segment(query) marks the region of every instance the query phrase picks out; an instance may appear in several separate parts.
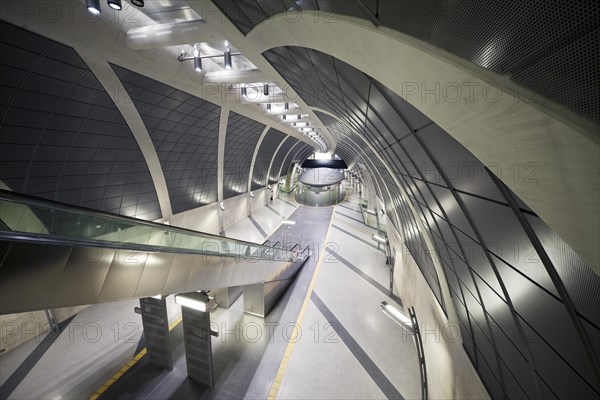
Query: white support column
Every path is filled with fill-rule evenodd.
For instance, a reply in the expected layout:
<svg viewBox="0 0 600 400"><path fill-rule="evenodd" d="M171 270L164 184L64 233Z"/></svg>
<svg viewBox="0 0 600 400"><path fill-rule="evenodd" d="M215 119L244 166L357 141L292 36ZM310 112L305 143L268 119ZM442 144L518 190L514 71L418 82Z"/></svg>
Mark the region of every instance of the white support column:
<svg viewBox="0 0 600 400"><path fill-rule="evenodd" d="M248 194L252 190L251 187L255 164L257 155L260 147L264 138L271 127L268 124L264 129L257 143L255 148L250 166L249 174L248 179ZM247 204L248 204L248 215L251 215L251 203L253 199L250 199Z"/></svg>
<svg viewBox="0 0 600 400"><path fill-rule="evenodd" d="M224 153L229 113L230 111L228 107L222 106L221 110L219 126L218 147L217 172L217 187L218 203L222 202L224 199L223 193L224 179ZM219 230L223 231L224 227L222 211L219 210Z"/></svg>
<svg viewBox="0 0 600 400"><path fill-rule="evenodd" d="M143 155L153 181L156 191L162 215L163 220L169 220L173 214L166 182L162 168L155 147L143 121L134 104L129 97L125 88L106 60L100 54L100 56L89 47L78 47L74 48L105 89L121 114L131 131Z"/></svg>

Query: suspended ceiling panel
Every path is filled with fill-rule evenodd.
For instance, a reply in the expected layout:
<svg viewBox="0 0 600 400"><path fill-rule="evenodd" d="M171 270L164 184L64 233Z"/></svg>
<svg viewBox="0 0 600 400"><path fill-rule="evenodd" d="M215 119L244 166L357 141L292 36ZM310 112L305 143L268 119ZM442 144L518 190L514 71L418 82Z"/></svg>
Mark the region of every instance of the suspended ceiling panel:
<svg viewBox="0 0 600 400"><path fill-rule="evenodd" d="M278 150L272 163L271 170L269 176L269 183L271 184L276 183L279 179L280 174L284 174L286 172L282 170L283 163L290 150L299 142L296 138L288 137Z"/></svg>
<svg viewBox="0 0 600 400"><path fill-rule="evenodd" d="M228 121L224 153L224 172L223 193L224 199L248 192L248 185L249 173L253 155L257 144L260 137L265 128L265 125L234 112L230 112Z"/></svg>
<svg viewBox="0 0 600 400"><path fill-rule="evenodd" d="M123 84L141 117L156 149L166 181L173 212L178 213L212 203L217 201L217 162L218 130L220 114L220 107L201 99L144 76L115 65L113 69Z"/></svg>
<svg viewBox="0 0 600 400"><path fill-rule="evenodd" d="M259 149L255 160L251 185L251 190L255 190L262 187L265 187L267 183L267 176L270 165L277 148L286 137L287 135L271 127L263 140Z"/></svg>
<svg viewBox="0 0 600 400"><path fill-rule="evenodd" d="M600 122L600 102L598 76L600 65L600 2L585 0L561 0L548 2L544 0L483 2L478 0L460 1L436 0L428 1L412 0L348 1L314 0L295 2L260 0L245 0L241 1L215 0L215 3L244 35L260 23L273 16L287 11L318 10L320 20L324 23L335 23L338 14L366 20L377 26L381 25L408 34L467 60L479 66L501 74L510 74L516 82L570 108L588 118ZM303 17L296 11L293 16Z"/></svg>
<svg viewBox="0 0 600 400"><path fill-rule="evenodd" d="M74 49L7 23L0 21L0 179L12 190L62 202L149 220L159 219L161 215L155 188L143 156L128 126L108 94Z"/></svg>

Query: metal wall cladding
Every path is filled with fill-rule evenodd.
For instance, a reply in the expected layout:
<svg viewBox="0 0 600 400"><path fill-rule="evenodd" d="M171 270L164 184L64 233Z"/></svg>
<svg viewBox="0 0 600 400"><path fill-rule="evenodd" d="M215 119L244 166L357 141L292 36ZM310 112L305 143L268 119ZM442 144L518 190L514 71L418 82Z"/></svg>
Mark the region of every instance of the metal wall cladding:
<svg viewBox="0 0 600 400"><path fill-rule="evenodd" d="M252 180L251 181L251 190L256 190L267 185L269 170L273 158L278 147L287 136L287 135L275 129L271 128L267 133L262 142L258 150L254 164Z"/></svg>
<svg viewBox="0 0 600 400"><path fill-rule="evenodd" d="M286 174L287 168L285 172L283 169L284 162L290 151L295 145L299 143L299 140L291 137L287 137L277 152L272 162L268 183L271 184L276 183L279 179L279 177Z"/></svg>
<svg viewBox="0 0 600 400"><path fill-rule="evenodd" d="M370 21L376 26L382 25L417 38L494 72L512 75L512 80L595 121L600 121L600 107L598 79L600 64L600 2L587 0L528 1L512 0L500 2L471 0L467 1L433 0L424 2L417 0L363 0L351 1L309 0L305 1L249 0L238 1L218 0L214 2L244 35L273 15L284 13L286 20L295 21L309 18L311 22L334 23L342 15ZM317 16L302 16L302 10L315 10ZM302 90L300 96L307 100Z"/></svg>
<svg viewBox="0 0 600 400"><path fill-rule="evenodd" d="M7 23L0 20L0 176L0 180L12 190L62 202L149 220L160 219L161 214L155 187L141 151L132 133L109 95L74 49Z"/></svg>
<svg viewBox="0 0 600 400"><path fill-rule="evenodd" d="M223 195L225 199L248 192L248 185L249 173L256 145L261 135L265 128L265 125L243 116L234 112L230 112L228 121L224 153L224 172Z"/></svg>
<svg viewBox="0 0 600 400"><path fill-rule="evenodd" d="M156 149L166 181L172 208L174 213L182 212L217 201L217 178L218 134L220 115L220 107L209 102L144 76L112 64L113 69L122 82L141 117Z"/></svg>
<svg viewBox="0 0 600 400"><path fill-rule="evenodd" d="M576 397L594 398L600 396L600 382L597 373L600 344L600 279L585 262L497 178L506 179L513 171L490 171L464 147L433 122L379 82L336 59L314 50L293 48L277 48L265 52L266 57L295 90L312 91L305 100L311 106L322 108L327 112L314 111L337 141L336 151L352 166L358 163L364 165L372 177L379 197L385 202L388 219L397 228L437 299L443 307L440 284L433 261L435 257L442 264L460 324L465 349L493 398L553 398ZM436 255L432 257L425 240L425 234L432 240ZM329 90L325 96L320 92L325 82ZM408 195L403 197L400 185Z"/></svg>

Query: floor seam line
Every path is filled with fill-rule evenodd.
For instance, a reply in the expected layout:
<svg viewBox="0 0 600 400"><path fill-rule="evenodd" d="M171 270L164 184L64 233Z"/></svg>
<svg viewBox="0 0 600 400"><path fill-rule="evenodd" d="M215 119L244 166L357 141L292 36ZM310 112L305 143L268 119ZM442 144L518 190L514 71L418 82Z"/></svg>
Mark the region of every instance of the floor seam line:
<svg viewBox="0 0 600 400"><path fill-rule="evenodd" d="M315 292L311 293L311 300L316 307L323 316L333 327L338 336L365 370L377 386L388 399L398 399L405 400L402 395L385 375L373 360L360 345L343 325Z"/></svg>
<svg viewBox="0 0 600 400"><path fill-rule="evenodd" d="M259 224L251 214L249 217L250 220L253 224L258 230L259 232L263 237L264 238L268 237L268 235L266 232Z"/></svg>
<svg viewBox="0 0 600 400"><path fill-rule="evenodd" d="M354 238L371 247L379 251L384 252L376 246L353 234L335 225L332 226L349 236Z"/></svg>

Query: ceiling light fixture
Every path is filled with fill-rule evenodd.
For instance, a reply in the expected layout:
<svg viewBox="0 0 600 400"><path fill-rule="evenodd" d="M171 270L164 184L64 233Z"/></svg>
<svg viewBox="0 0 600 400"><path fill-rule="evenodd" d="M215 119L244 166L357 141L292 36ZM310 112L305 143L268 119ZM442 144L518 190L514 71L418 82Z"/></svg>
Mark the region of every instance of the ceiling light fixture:
<svg viewBox="0 0 600 400"><path fill-rule="evenodd" d="M120 0L107 0L107 3L109 7L113 9L118 11L122 10L122 1Z"/></svg>
<svg viewBox="0 0 600 400"><path fill-rule="evenodd" d="M285 102L284 106L284 110L287 111L289 110L289 103L287 102Z"/></svg>
<svg viewBox="0 0 600 400"><path fill-rule="evenodd" d="M132 4L137 7L144 7L145 3L144 0L130 0L131 4Z"/></svg>
<svg viewBox="0 0 600 400"><path fill-rule="evenodd" d="M101 12L100 4L100 0L86 0L86 7L89 12L95 15L99 15Z"/></svg>
<svg viewBox="0 0 600 400"><path fill-rule="evenodd" d="M226 70L230 70L232 69L232 65L231 48L228 41L225 42L226 48L226 49L224 53L224 67Z"/></svg>
<svg viewBox="0 0 600 400"><path fill-rule="evenodd" d="M202 71L202 60L200 56L200 52L199 47L198 45L194 45L194 69L198 72Z"/></svg>
<svg viewBox="0 0 600 400"><path fill-rule="evenodd" d="M270 95L269 94L269 87L268 83L265 83L263 86L263 94L266 96Z"/></svg>
<svg viewBox="0 0 600 400"><path fill-rule="evenodd" d="M197 72L202 70L202 59L209 58L218 58L223 57L224 61L224 68L228 70L232 69L232 56L238 56L242 53L232 53L228 42L226 42L227 50L222 54L203 56L200 55L200 44L194 44L194 51L192 56L189 56L187 52L183 49L177 58L179 61L183 61L194 60L194 68Z"/></svg>

